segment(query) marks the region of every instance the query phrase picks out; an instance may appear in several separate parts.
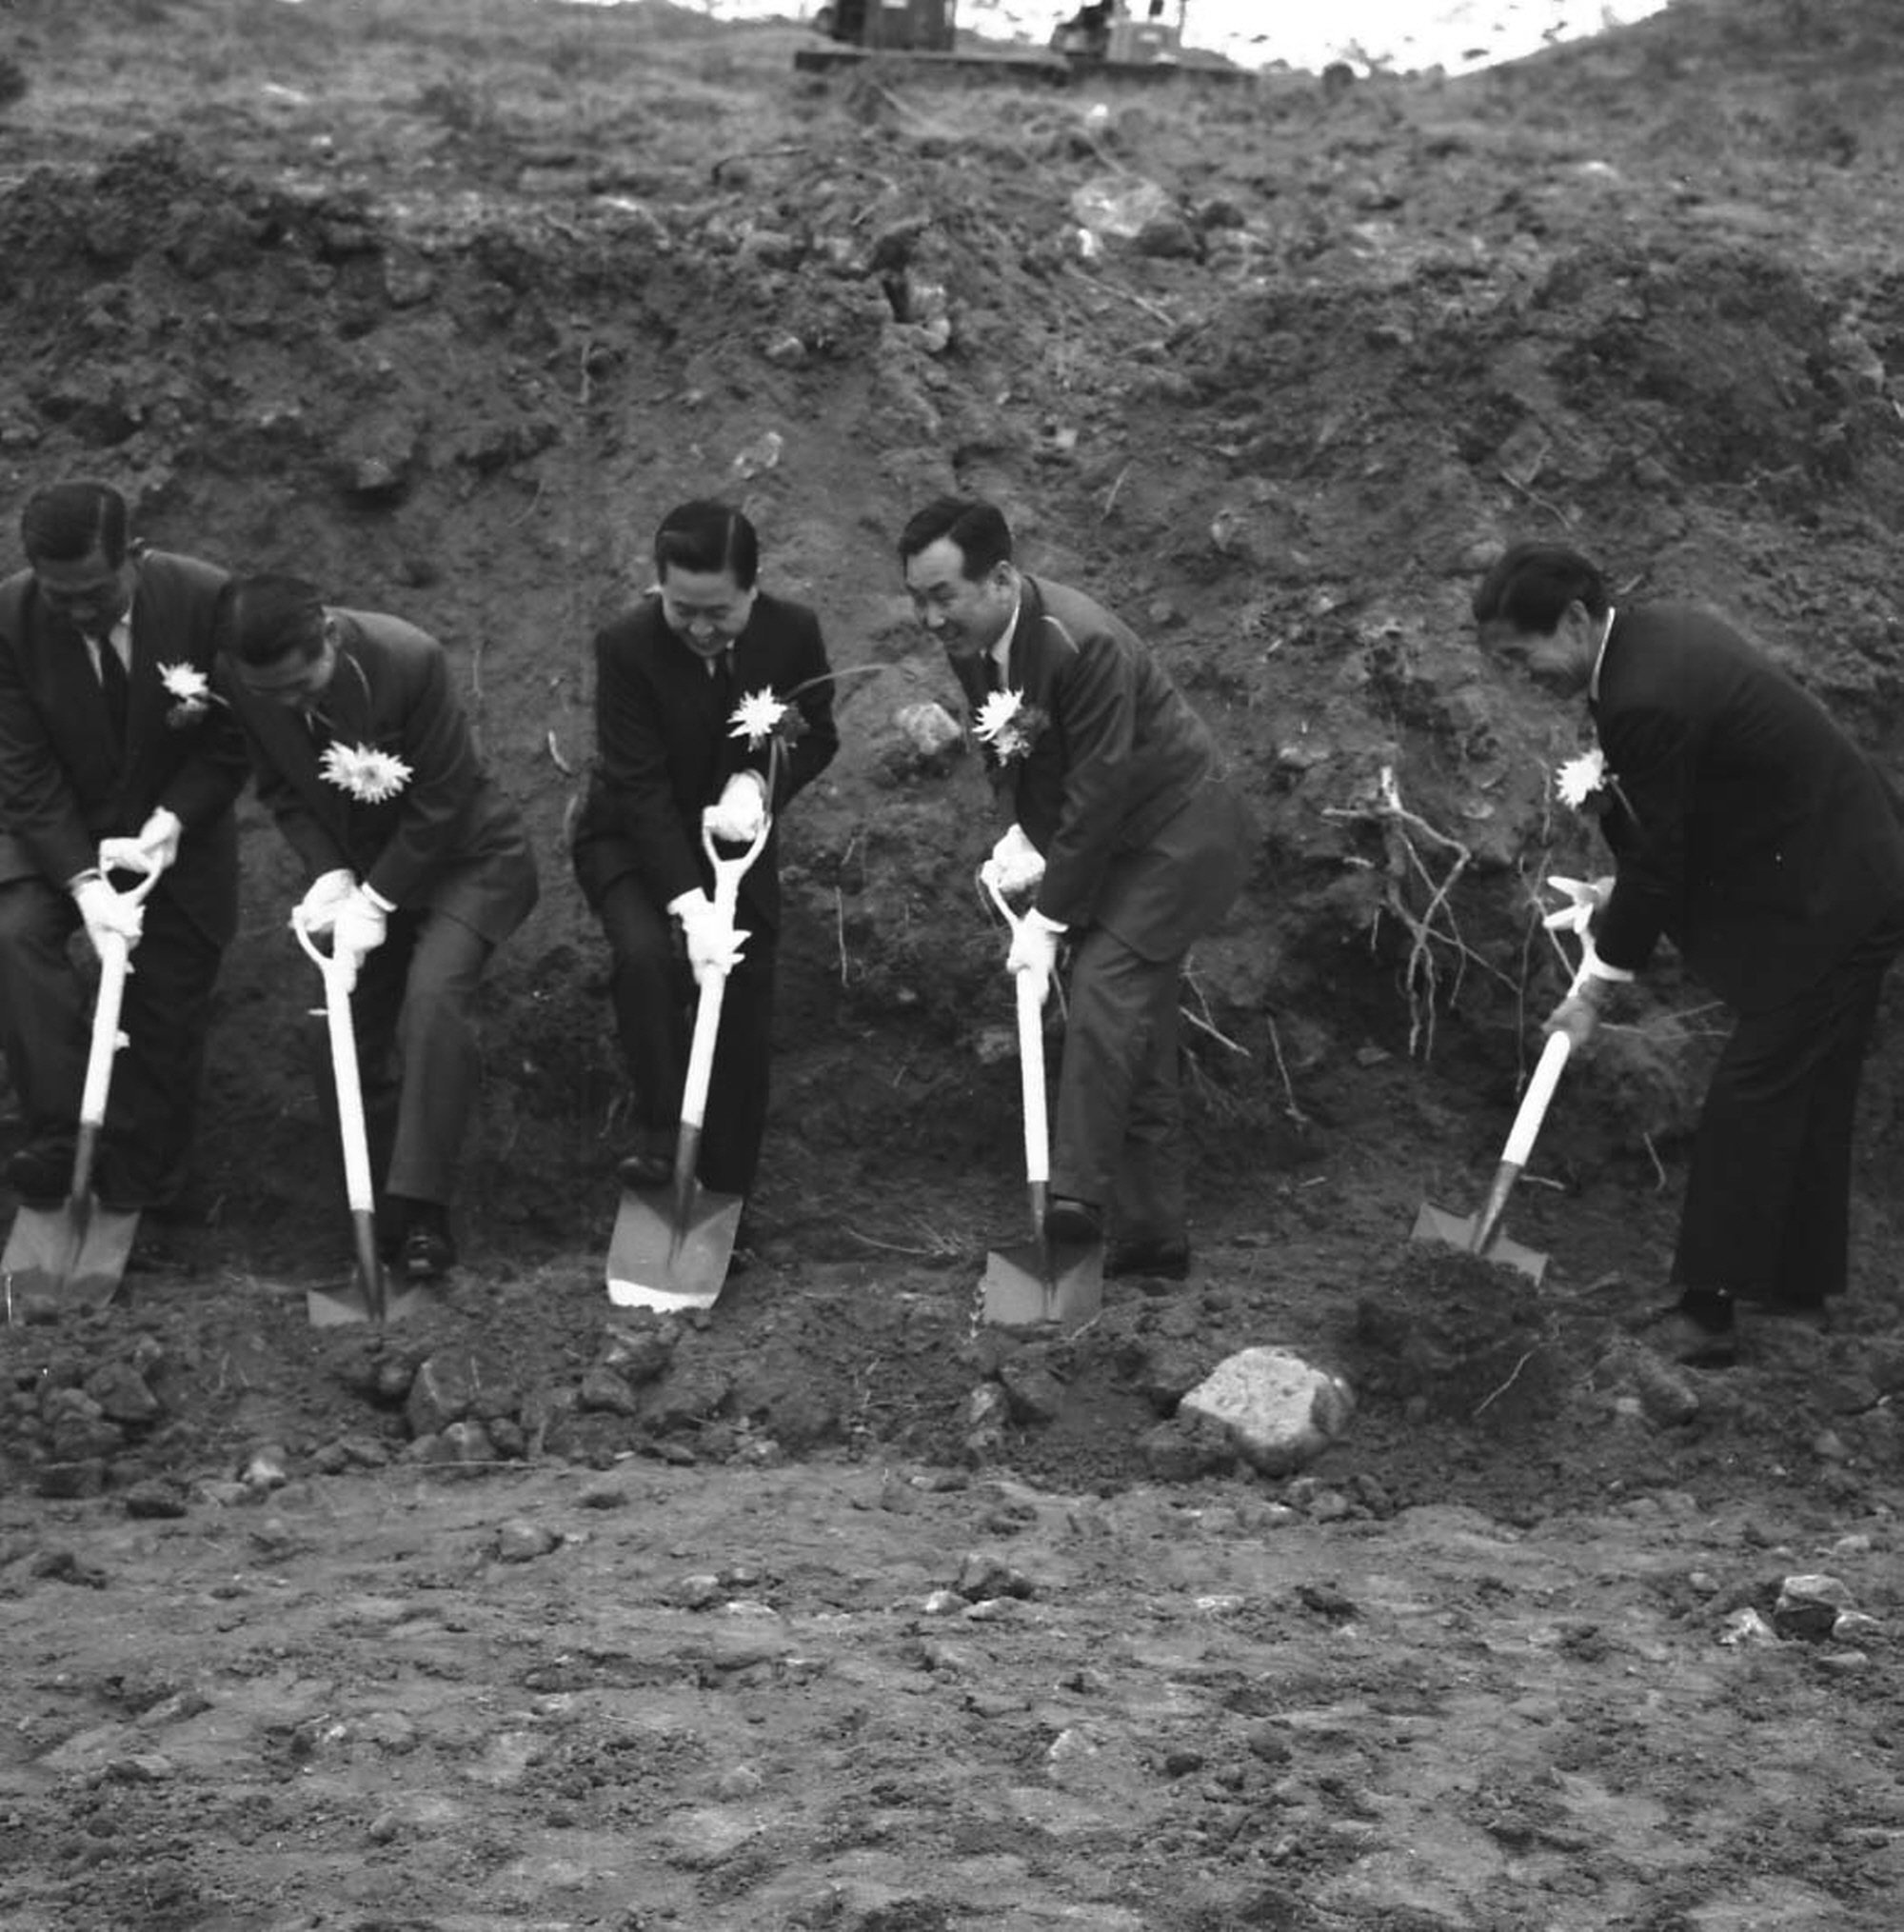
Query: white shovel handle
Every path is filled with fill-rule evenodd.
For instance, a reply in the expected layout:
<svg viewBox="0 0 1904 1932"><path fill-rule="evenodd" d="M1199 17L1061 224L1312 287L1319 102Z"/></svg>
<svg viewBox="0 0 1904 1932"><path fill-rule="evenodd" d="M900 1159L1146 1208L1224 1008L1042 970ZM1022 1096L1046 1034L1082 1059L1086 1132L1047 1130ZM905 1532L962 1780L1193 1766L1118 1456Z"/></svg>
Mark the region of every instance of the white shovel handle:
<svg viewBox="0 0 1904 1932"><path fill-rule="evenodd" d="M1041 989L1030 973L1014 971L1026 1175L1027 1183L1037 1187L1049 1182L1049 1155ZM1015 937L1024 920L1014 913L995 880L982 870L981 879Z"/></svg>
<svg viewBox="0 0 1904 1932"><path fill-rule="evenodd" d="M681 1125L698 1131L704 1124L727 971L724 969L710 973L701 986L684 1087ZM771 828L771 817L764 813L761 827L744 852L730 859L720 854L703 817L702 843L714 875L713 904L732 931L737 914L740 881L765 846Z"/></svg>
<svg viewBox="0 0 1904 1932"><path fill-rule="evenodd" d="M1572 1050L1571 1037L1562 1031L1549 1035L1528 1083L1501 1155L1501 1164L1524 1168L1541 1125ZM1597 957L1584 925L1577 930L1582 946L1582 959L1569 988L1568 998L1574 997L1593 975L1592 967Z"/></svg>
<svg viewBox="0 0 1904 1932"><path fill-rule="evenodd" d="M347 1201L353 1213L374 1214L375 1197L350 1003L350 990L346 964L319 947L302 921L294 917L291 924L298 942L319 969L324 981L328 1041L332 1062Z"/></svg>
<svg viewBox="0 0 1904 1932"><path fill-rule="evenodd" d="M119 1031L125 985L129 969L130 946L120 934L107 933L98 946L100 972L79 1115L80 1125L103 1128L108 1105L114 1054L125 1043ZM159 874L151 870L123 896L141 903L156 884Z"/></svg>

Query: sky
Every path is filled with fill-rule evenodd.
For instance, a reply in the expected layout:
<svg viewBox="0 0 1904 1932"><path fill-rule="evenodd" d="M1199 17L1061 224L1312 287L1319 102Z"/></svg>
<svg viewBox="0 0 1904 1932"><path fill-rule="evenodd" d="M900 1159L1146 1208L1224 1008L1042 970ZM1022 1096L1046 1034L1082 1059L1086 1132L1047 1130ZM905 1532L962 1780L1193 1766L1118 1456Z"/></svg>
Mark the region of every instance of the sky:
<svg viewBox="0 0 1904 1932"><path fill-rule="evenodd" d="M1576 38L1662 11L1669 0L1189 0L1185 41L1253 67L1279 60L1293 67L1318 70L1336 59L1382 62L1401 70L1441 66L1452 73L1525 55L1557 38ZM1042 46L1056 24L1075 10L1073 0L958 0L960 27L998 38L1019 36ZM677 0L722 19L808 18L821 0ZM1133 0L1132 11L1141 13L1146 0ZM1177 0L1167 0L1166 16L1174 17Z"/></svg>

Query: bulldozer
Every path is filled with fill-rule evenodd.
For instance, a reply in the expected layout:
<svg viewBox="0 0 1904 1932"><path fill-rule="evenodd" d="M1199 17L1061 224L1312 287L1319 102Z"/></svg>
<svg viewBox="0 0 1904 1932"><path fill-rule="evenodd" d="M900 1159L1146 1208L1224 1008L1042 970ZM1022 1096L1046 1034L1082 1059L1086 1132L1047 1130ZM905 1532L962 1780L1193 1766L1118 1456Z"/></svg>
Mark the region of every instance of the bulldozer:
<svg viewBox="0 0 1904 1932"><path fill-rule="evenodd" d="M1118 68L1180 63L1187 0L1179 0L1173 20L1166 18L1166 0L1148 0L1145 17L1135 17L1123 0L1100 0L1100 4L1081 5L1074 15L1055 29L1050 41L1051 50L1082 69L1102 66Z"/></svg>
<svg viewBox="0 0 1904 1932"><path fill-rule="evenodd" d="M1177 72L1247 76L1248 70L1210 54L1185 53L1182 44L1188 0L1137 0L1145 12L1137 15L1126 0L1104 0L1082 6L1054 29L1045 50L957 50L957 0L830 0L814 14L810 25L824 44L799 48L795 67L816 70L851 66L879 54L902 55L921 65L985 70L1058 83L1095 76L1164 79Z"/></svg>

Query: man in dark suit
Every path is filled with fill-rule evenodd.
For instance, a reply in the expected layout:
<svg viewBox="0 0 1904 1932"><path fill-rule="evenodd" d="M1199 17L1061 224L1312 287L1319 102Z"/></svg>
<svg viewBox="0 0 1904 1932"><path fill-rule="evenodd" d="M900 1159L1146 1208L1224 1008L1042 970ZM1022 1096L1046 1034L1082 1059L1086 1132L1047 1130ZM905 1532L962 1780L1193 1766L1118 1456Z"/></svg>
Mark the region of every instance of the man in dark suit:
<svg viewBox="0 0 1904 1932"><path fill-rule="evenodd" d="M611 953L611 1001L639 1115L634 1145L618 1169L625 1186L658 1187L670 1176L689 1044L687 975L730 968L711 1075L698 1177L708 1189L744 1197L756 1172L767 1112L770 1028L780 912L777 820L788 802L828 765L838 748L828 661L815 613L760 589L758 534L744 514L714 501L680 505L664 519L652 543L657 587L595 636L597 753L573 841L573 865L585 898L601 919ZM765 815L775 828L740 883L737 934L717 918L701 838L704 813L710 832L726 845L750 842ZM784 707L777 735L752 738L734 723L737 706L763 693Z"/></svg>
<svg viewBox="0 0 1904 1932"><path fill-rule="evenodd" d="M1585 693L1605 766L1597 805L1616 871L1591 889L1593 938L1604 968L1547 1021L1583 1043L1612 986L1639 972L1662 934L1738 1017L1707 1091L1694 1147L1671 1280L1679 1294L1653 1328L1661 1346L1684 1360L1716 1366L1735 1358L1735 1305L1743 1300L1784 1314L1818 1311L1846 1286L1851 1145L1858 1083L1886 968L1904 943L1904 838L1888 786L1817 702L1715 615L1673 604L1614 609L1599 569L1576 551L1553 545L1512 548L1489 572L1472 601L1483 648L1565 697Z"/></svg>
<svg viewBox="0 0 1904 1932"><path fill-rule="evenodd" d="M193 1132L213 985L236 921L236 840L232 805L248 775L242 741L228 713L208 701L213 609L225 575L207 564L129 542L126 502L109 485L82 480L41 488L28 500L20 524L29 568L0 584L0 1046L25 1117L28 1139L7 1163L7 1180L29 1202L61 1200L68 1193L89 1032L89 1000L67 948L76 927L136 941L121 1021L128 1046L117 1056L94 1182L99 1198L117 1208L177 1209ZM114 886L101 866L119 878L140 871L161 875L141 907Z"/></svg>
<svg viewBox="0 0 1904 1932"><path fill-rule="evenodd" d="M221 601L218 633L222 679L249 746L260 795L313 881L292 916L311 933L330 932L334 951L357 963L353 1002L375 1168L384 1175L379 1241L410 1279L437 1277L455 1264L446 1211L481 1071L472 1007L492 950L525 920L538 897L537 868L517 809L483 768L438 641L397 617L327 606L313 587L293 577L263 576L234 581Z"/></svg>
<svg viewBox="0 0 1904 1932"><path fill-rule="evenodd" d="M1224 780L1213 737L1138 637L1083 593L1019 570L1005 517L986 501L946 496L916 513L899 538L903 575L922 625L942 643L980 731L994 789L1013 823L992 857L1007 884L1027 845L1036 855L1018 875L1036 890L1006 964L1049 985L1061 937L1072 940L1069 1014L1054 1117L1048 1232L1055 1241L1095 1242L1116 1207L1106 1271L1184 1277L1189 1267L1178 1006L1181 970L1191 945L1221 918L1240 886L1251 832L1240 802Z"/></svg>

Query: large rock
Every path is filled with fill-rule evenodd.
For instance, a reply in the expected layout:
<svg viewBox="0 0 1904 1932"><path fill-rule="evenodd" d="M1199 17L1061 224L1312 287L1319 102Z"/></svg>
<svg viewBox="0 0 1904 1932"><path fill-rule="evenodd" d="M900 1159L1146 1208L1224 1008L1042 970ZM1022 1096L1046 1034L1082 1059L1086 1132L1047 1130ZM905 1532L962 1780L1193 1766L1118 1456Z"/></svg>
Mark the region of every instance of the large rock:
<svg viewBox="0 0 1904 1932"><path fill-rule="evenodd" d="M1255 1346L1227 1358L1182 1398L1178 1420L1222 1429L1242 1460L1266 1475L1284 1475L1307 1464L1345 1429L1354 1406L1354 1397L1346 1383L1285 1349Z"/></svg>

